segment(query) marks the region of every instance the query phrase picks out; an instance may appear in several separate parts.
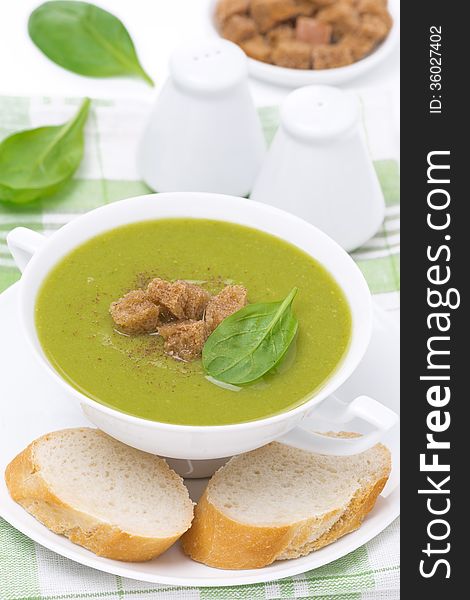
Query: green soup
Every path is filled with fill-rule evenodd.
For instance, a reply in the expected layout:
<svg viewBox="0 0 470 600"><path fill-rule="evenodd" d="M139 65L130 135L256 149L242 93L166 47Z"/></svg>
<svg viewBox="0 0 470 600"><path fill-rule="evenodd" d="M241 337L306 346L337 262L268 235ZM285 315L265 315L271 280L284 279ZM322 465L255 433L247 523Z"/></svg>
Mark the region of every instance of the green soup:
<svg viewBox="0 0 470 600"><path fill-rule="evenodd" d="M277 238L250 228L217 221L194 219L167 219L141 222L111 230L88 241L61 260L48 276L39 292L36 307L36 324L40 342L51 363L63 378L88 397L126 413L155 421L189 425L220 425L255 420L288 410L302 403L325 382L339 364L347 348L351 333L351 318L348 303L340 287L322 266L298 248ZM282 300L295 285L300 289L292 305L299 322L298 336L280 366L260 381L237 390L223 388L206 379L200 360L190 363L176 361L163 353L163 342L158 335L125 336L115 331L109 312L109 304L131 289L144 285L151 278L157 276L168 280L183 279L200 283L216 294L226 283L239 283L247 288L249 302L268 302Z"/></svg>

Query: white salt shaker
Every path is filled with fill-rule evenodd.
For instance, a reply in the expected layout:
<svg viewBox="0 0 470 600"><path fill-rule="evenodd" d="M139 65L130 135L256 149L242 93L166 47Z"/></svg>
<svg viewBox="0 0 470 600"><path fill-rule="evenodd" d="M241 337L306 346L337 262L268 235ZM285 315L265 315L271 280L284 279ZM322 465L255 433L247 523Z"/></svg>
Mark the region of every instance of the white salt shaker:
<svg viewBox="0 0 470 600"><path fill-rule="evenodd" d="M251 198L290 211L315 225L326 233L348 251L355 249L375 234L383 222L385 208L383 194L367 146L364 129L361 122L359 100L353 93L326 86L308 86L292 92L286 99L281 108L281 123L253 189Z"/></svg>
<svg viewBox="0 0 470 600"><path fill-rule="evenodd" d="M143 179L151 188L159 192L178 191L198 191L223 193L240 196L248 195L261 166L265 152L265 142L259 118L249 91L247 77L247 59L242 50L233 43L221 39L190 43L176 50L170 60L170 75L159 96L150 117L139 148L139 165Z"/></svg>

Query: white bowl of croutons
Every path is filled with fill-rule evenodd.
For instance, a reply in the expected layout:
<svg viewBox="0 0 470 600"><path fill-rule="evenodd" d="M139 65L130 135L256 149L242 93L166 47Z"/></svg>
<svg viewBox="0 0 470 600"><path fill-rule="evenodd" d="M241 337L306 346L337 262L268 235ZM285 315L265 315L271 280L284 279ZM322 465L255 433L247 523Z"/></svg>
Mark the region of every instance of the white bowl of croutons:
<svg viewBox="0 0 470 600"><path fill-rule="evenodd" d="M314 84L339 84L358 77L383 62L396 46L399 38L399 0L210 0L210 26L213 33L238 44L248 54L250 73L255 77L266 82L292 87Z"/></svg>

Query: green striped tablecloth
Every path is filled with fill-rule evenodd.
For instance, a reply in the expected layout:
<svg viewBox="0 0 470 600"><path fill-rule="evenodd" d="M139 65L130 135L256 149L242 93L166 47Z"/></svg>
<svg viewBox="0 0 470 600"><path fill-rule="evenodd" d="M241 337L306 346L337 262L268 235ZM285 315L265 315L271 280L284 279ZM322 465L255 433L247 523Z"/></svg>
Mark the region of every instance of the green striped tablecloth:
<svg viewBox="0 0 470 600"><path fill-rule="evenodd" d="M166 599L178 600L311 598L345 600L398 600L399 581L398 520L369 543L335 562L305 574L271 583L229 588L180 588L141 583L90 569L55 554L31 541L0 519L0 600L71 600L80 599L135 600ZM0 292L20 278L5 243L7 231L18 225L29 227L47 235L82 213L101 205L131 196L147 193L148 189L139 179L135 161L137 143L148 111L147 105L135 100L95 100L87 123L85 157L75 177L56 195L30 206L16 207L0 202ZM395 134L388 95L381 93L361 95L364 122L371 154L384 192L387 208L383 226L376 236L353 254L378 302L386 309L395 310L399 305L399 179ZM0 140L14 131L44 124L60 123L70 117L81 99L73 98L36 98L0 97ZM278 109L272 107L259 110L268 141L272 138L278 124Z"/></svg>

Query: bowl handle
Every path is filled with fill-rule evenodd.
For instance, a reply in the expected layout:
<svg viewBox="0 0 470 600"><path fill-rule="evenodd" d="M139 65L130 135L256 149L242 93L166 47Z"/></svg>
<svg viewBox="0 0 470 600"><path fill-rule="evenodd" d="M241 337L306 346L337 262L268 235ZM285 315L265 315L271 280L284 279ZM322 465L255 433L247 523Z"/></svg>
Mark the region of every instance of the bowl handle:
<svg viewBox="0 0 470 600"><path fill-rule="evenodd" d="M380 440L383 434L394 426L398 421L398 416L395 412L378 402L367 396L360 396L349 403L344 403L334 396L330 396L319 405L313 408L311 412L312 416L306 416L299 425L276 440L291 446L320 454L343 456L358 454L370 448ZM363 435L350 438L329 436L319 432L329 430L328 424L332 425L335 430L335 425L347 423L357 418L371 426L372 430Z"/></svg>
<svg viewBox="0 0 470 600"><path fill-rule="evenodd" d="M46 241L46 237L33 230L23 227L17 227L8 233L7 238L7 244L9 249L18 268L23 272L33 255L42 245Z"/></svg>

